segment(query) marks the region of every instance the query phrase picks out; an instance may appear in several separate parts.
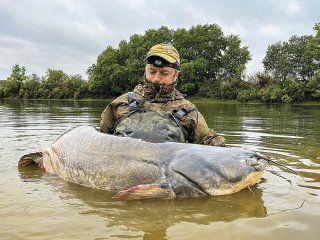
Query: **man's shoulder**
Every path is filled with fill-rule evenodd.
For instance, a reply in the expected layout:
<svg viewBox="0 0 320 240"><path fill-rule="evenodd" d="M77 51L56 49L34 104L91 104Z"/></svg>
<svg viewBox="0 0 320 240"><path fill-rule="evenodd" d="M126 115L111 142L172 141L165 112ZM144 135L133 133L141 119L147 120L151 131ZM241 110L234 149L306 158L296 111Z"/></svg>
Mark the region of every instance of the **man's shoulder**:
<svg viewBox="0 0 320 240"><path fill-rule="evenodd" d="M180 93L182 95L176 98L175 99L172 103L172 105L176 106L177 107L189 109L193 108L197 108L196 107L193 103L188 100Z"/></svg>
<svg viewBox="0 0 320 240"><path fill-rule="evenodd" d="M182 94L179 90L175 89L174 92L175 100L178 100L184 103L185 104L193 105L194 104L185 98L186 94Z"/></svg>
<svg viewBox="0 0 320 240"><path fill-rule="evenodd" d="M125 93L121 95L114 99L111 103L111 104L115 105L113 104L117 104L123 102L127 102L128 100L128 93Z"/></svg>
<svg viewBox="0 0 320 240"><path fill-rule="evenodd" d="M135 93L139 95L143 95L143 90L144 92L143 85L141 84L137 84L139 85L136 85L133 91Z"/></svg>

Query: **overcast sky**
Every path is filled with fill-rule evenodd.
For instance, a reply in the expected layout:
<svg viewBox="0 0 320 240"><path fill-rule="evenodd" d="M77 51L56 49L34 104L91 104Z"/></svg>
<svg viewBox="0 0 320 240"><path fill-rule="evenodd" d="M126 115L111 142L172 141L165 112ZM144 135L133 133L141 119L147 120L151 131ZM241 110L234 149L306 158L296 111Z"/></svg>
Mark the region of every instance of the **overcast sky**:
<svg viewBox="0 0 320 240"><path fill-rule="evenodd" d="M156 29L163 25L172 29L183 28L189 29L192 25L217 23L222 29L225 35L234 34L238 35L242 41L242 45L248 47L252 55L252 59L247 66L247 73L251 74L263 69L261 62L268 46L278 41L286 41L294 35L314 35L313 27L315 23L320 22L320 0L203 0L104 0L0 0L0 79L6 79L11 72L12 66L17 63L26 67L28 75L34 73L43 76L48 68L62 70L68 74L80 74L87 79L86 71L88 67L95 63L98 55L108 46L118 47L118 43L123 39L128 40L130 36L137 33L142 35L148 28Z"/></svg>

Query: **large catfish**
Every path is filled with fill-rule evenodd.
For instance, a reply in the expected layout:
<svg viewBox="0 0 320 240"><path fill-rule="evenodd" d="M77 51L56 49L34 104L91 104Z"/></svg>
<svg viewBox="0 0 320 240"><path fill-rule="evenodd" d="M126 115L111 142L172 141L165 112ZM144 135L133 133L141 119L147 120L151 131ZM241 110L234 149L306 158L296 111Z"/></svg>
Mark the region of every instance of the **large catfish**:
<svg viewBox="0 0 320 240"><path fill-rule="evenodd" d="M75 128L63 135L54 143L40 152L32 153L22 156L19 162L19 167L36 164L41 168L68 181L89 187L113 191L117 194L113 197L125 199L189 197L209 195L214 196L234 193L257 183L261 178L267 162L263 157L253 151L235 147L219 147L200 145L168 142L164 143L151 143L127 137L120 137L102 133L90 126L82 126Z"/></svg>

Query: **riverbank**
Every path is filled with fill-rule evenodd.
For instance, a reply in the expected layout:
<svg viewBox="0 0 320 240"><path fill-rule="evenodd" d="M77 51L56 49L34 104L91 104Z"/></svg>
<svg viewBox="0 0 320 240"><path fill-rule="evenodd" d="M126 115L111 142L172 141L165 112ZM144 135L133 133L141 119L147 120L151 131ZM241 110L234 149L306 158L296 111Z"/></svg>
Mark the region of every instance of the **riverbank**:
<svg viewBox="0 0 320 240"><path fill-rule="evenodd" d="M197 103L201 104L207 103L205 104L212 103L237 104L241 103L246 104L255 104L276 105L320 105L320 101L310 101L308 100L300 102L286 103L267 103L255 101L253 102L242 102L238 100L232 100L216 99L203 97L189 96L185 97L185 98L193 103L197 104ZM99 102L103 101L105 102L109 102L113 101L116 97L112 98L90 98L76 99L72 98L62 99L58 99L52 98L54 99L36 98L32 99L18 98L0 98L0 100L15 100L40 101L65 101L90 102Z"/></svg>

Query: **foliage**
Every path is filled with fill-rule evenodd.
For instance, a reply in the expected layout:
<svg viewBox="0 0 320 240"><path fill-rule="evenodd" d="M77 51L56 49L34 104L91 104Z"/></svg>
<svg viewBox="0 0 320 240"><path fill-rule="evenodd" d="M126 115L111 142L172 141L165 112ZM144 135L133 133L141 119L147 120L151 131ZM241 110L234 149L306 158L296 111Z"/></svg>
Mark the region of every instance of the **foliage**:
<svg viewBox="0 0 320 240"><path fill-rule="evenodd" d="M261 100L266 103L279 103L281 102L282 92L280 85L276 84L271 84L266 87L261 89L258 91L258 95Z"/></svg>
<svg viewBox="0 0 320 240"><path fill-rule="evenodd" d="M289 44L278 42L277 43L269 46L267 50L266 55L262 62L266 71L272 75L275 79L280 79L278 80L282 81L286 78L290 71L290 65L288 59L288 49L287 51L288 45Z"/></svg>
<svg viewBox="0 0 320 240"><path fill-rule="evenodd" d="M143 34L133 34L128 41L122 40L116 48L109 46L99 55L96 62L87 69L89 80L84 79L79 75L69 75L60 70L48 69L45 76L40 77L35 74L27 76L25 67L15 64L10 75L0 86L0 98L9 97L32 98L67 98L112 97L133 89L136 84L143 82L143 77L145 65L144 61L145 55L150 47L159 42L171 43L179 50L181 57L180 75L177 87L181 92L189 95L206 97L218 99L236 99L242 102L257 101L268 103L288 103L306 100L320 100L320 22L314 25L315 36L293 36L287 41L274 43L268 47L263 63L265 70L250 76L245 76L245 65L250 59L250 53L247 47L242 47L240 37L233 35L225 36L219 26L215 24L197 25L189 29L181 28L173 30L163 26L158 29L149 29Z"/></svg>
<svg viewBox="0 0 320 240"><path fill-rule="evenodd" d="M45 76L40 78L35 74L31 74L30 76L26 76L25 71L26 71L25 67L20 67L18 64L13 67L12 72L9 78L5 81L3 85L0 89L0 97L11 97L34 98L83 98L91 96L89 89L88 81L84 80L80 75L68 75L61 70L48 69Z"/></svg>
<svg viewBox="0 0 320 240"><path fill-rule="evenodd" d="M241 101L242 102L257 101L259 99L257 91L257 89L252 87L253 88L243 89L239 90L238 94L237 95L237 100Z"/></svg>
<svg viewBox="0 0 320 240"><path fill-rule="evenodd" d="M232 79L227 79L223 81L219 84L219 87L217 95L220 97L218 98L227 99L236 99L237 97L238 91L240 87L240 81L242 80L235 78L230 78Z"/></svg>
<svg viewBox="0 0 320 240"><path fill-rule="evenodd" d="M305 93L305 83L297 80L292 77L288 77L281 85L282 93L282 99L285 96L286 101L281 101L283 102L299 102L306 98L305 97L304 95Z"/></svg>
<svg viewBox="0 0 320 240"><path fill-rule="evenodd" d="M307 81L312 78L315 73L319 71L320 63L320 34L319 30L320 28L319 24L315 24L314 30L317 31L316 36L307 35L301 36L293 36L286 42L278 42L269 46L267 50L266 55L263 60L263 64L266 71L271 74L273 78L282 81L286 80L289 75L293 76L296 79L300 80Z"/></svg>
<svg viewBox="0 0 320 240"><path fill-rule="evenodd" d="M27 79L21 87L20 90L19 95L24 98L38 98L39 90L41 83L40 79L36 74L32 74L31 76L27 78Z"/></svg>
<svg viewBox="0 0 320 240"><path fill-rule="evenodd" d="M0 99L5 97L3 88L1 86L0 91Z"/></svg>
<svg viewBox="0 0 320 240"><path fill-rule="evenodd" d="M199 58L186 63L181 66L181 71L183 75L180 77L178 86L179 90L187 94L194 95L198 92L200 86L201 80L202 82L201 76L205 67L205 59L201 58Z"/></svg>
<svg viewBox="0 0 320 240"><path fill-rule="evenodd" d="M307 53L312 59L313 67L313 71L319 73L320 71L320 23L316 23L313 28L316 34L315 37L311 38L308 44L307 49Z"/></svg>
<svg viewBox="0 0 320 240"><path fill-rule="evenodd" d="M308 83L306 85L305 97L308 99L315 100L320 100L320 73L318 73L310 79Z"/></svg>
<svg viewBox="0 0 320 240"><path fill-rule="evenodd" d="M19 96L20 89L24 82L27 78L26 73L26 69L24 66L20 67L19 64L15 64L12 68L12 71L10 75L4 83L2 87L2 93L4 97L15 97Z"/></svg>
<svg viewBox="0 0 320 240"><path fill-rule="evenodd" d="M279 82L275 81L269 74L269 76L265 73L258 73L254 76L250 77L250 81L248 81L246 86L242 84L237 95L237 99L244 102L249 101L261 101L267 103L282 103L299 102L306 99L307 88L308 84L307 83L294 78L292 75L289 75L285 81ZM309 87L310 88L315 87L313 85ZM310 91L313 92L313 90Z"/></svg>

